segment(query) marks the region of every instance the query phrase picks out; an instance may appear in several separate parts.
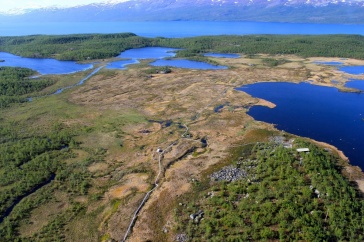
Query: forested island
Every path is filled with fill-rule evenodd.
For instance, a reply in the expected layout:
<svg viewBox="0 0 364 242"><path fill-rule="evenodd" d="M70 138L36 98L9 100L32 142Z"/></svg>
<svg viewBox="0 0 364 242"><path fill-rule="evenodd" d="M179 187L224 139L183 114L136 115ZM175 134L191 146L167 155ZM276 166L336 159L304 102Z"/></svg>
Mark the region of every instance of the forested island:
<svg viewBox="0 0 364 242"><path fill-rule="evenodd" d="M234 88L245 84L266 81L299 82L310 79L317 85L333 85L330 80L335 76L339 88L349 77L337 72L332 66L318 66L312 63L318 57L340 60L345 57L349 63L361 63L364 58L364 37L353 35L292 36L268 35L240 36L211 36L177 39L140 37L131 33L53 36L0 37L0 51L27 57L94 62L94 69L63 75L49 75L37 77L34 70L16 67L0 67L0 237L2 241L119 241L123 240L134 213L145 196L158 183L140 212L127 239L131 241L254 241L269 240L292 241L362 241L364 232L364 205L363 194L358 184L364 177L360 169L352 166L332 147L316 143L275 129L274 125L256 121L246 113L250 106L268 104ZM95 69L104 65L127 49L155 46L179 48L175 58L185 58L228 66L226 70L195 70L166 67L158 68L149 66L150 60L142 60L124 70L102 69L80 86L74 85ZM211 58L202 55L209 52L238 53L242 57L234 59ZM57 95L52 95L58 88L74 86ZM309 153L299 152L298 148L309 148Z"/></svg>

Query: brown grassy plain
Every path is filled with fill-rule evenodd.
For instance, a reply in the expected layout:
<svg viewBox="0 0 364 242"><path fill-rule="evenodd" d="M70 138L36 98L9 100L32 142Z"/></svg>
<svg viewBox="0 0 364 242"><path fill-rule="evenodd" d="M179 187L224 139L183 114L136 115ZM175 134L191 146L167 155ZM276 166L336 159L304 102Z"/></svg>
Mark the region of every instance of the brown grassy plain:
<svg viewBox="0 0 364 242"><path fill-rule="evenodd" d="M246 84L261 82L292 82L297 83L309 80L318 85L334 85L341 89L350 76L336 70L332 67L312 64L316 60L324 61L336 59L315 58L305 59L294 56L278 56L291 61L283 65L272 68L263 65L262 59L268 56L261 55L253 58L221 59L214 59L222 65L230 66L228 70L194 70L173 68L171 74L153 74L151 78L145 71L150 68L145 60L141 64L129 66L127 70L103 70L78 88L63 94L67 101L91 112L85 112L78 118L64 120L65 124L79 123L86 126L94 121L100 126L102 131L77 137L84 147L101 147L107 150L105 158L89 166L88 170L94 174L92 187L90 193L102 193L102 199L98 201L89 201L87 197L78 197L79 201L87 203L88 209L86 215L66 227L71 232L67 239L71 241L77 233L75 226L89 226L85 233L92 229L96 230L88 236L77 235L77 241L122 241L133 214L145 194L152 186L158 170L158 158L156 152L158 148L164 149L173 143L170 149L165 152L162 162L163 172L159 182L159 186L153 193L141 211L128 241L174 241L174 207L178 206L177 199L187 192L194 181L199 179L204 174L221 165L228 159L230 147L264 140L268 136L261 130L276 131L273 125L256 121L246 113L251 105L265 105L273 108L275 104L254 98L247 94L233 89ZM119 123L125 113L133 113L145 118L136 124ZM172 120L171 126L156 122L148 122L147 120L165 121ZM190 138L180 137L186 130L184 125L188 126ZM110 180L115 181L105 191L101 187ZM214 108L220 105L225 105L219 112L215 112ZM348 63L364 64L355 60L344 60ZM42 221L41 217L38 222L34 222L34 230ZM43 216L52 216L52 209ZM202 139L207 140L207 147L202 143ZM49 205L55 209L59 203ZM363 181L355 177L361 185ZM30 220L38 219L34 215ZM333 84L333 79L339 82Z"/></svg>

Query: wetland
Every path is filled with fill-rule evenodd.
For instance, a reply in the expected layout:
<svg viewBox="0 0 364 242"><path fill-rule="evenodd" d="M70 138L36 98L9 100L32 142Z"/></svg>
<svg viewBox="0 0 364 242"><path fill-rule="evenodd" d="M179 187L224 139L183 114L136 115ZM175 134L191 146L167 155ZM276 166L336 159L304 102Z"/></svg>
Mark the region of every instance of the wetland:
<svg viewBox="0 0 364 242"><path fill-rule="evenodd" d="M334 40L345 44L347 40L357 41L357 36L321 37L320 41L313 37L252 36L185 39L144 39L131 34L54 36L24 37L28 45L22 49L11 44L18 43L22 38L4 38L0 50L11 52L16 49L25 56L35 54L28 50L44 42L43 56L80 61L88 66L92 61L95 69L130 57L122 56L126 49L161 46L181 50L176 52L168 52L168 58L205 62L229 68L217 70L203 70L169 67L169 72L161 72L149 64L165 55L146 56L124 69L96 69L69 73L65 75L48 75L39 80L29 78L36 72L26 69L2 67L2 83L13 79L12 85L2 85L4 92L1 97L14 101L0 109L1 155L0 177L1 211L7 211L18 198L22 198L0 225L1 236L6 241L22 240L73 241L122 241L135 212L148 191L153 190L140 212L127 239L131 241L174 241L179 238L189 238L193 241L245 238L258 241L263 239L310 240L315 235L323 239L361 240L364 229L360 221L364 205L361 191L364 179L360 168L352 165L341 158L338 150L331 146L317 143L282 130L272 123L256 120L251 112L257 108L272 111L278 110L289 97L279 100L256 96L248 91L237 91L239 87L248 85L248 90L257 85L269 86L271 90L293 92L283 87L293 85L302 97L301 88L311 93L322 92L328 95L345 95L360 109L361 93L340 93L336 89L347 90L346 82L363 77L338 70L336 66L315 64L315 62L341 62L346 66L364 65L364 61L354 53L343 51L341 56L317 56L308 52L321 53L325 51L325 42ZM212 173L224 177L229 170L243 173L242 180L210 182ZM202 56L206 53L226 53L239 53L239 58L221 58ZM287 44L302 48L302 52L281 54L287 48ZM24 98L40 94L31 102L17 102L14 98ZM309 147L310 153L298 154L296 148ZM326 127L338 123L329 120L319 124ZM14 87L24 87L25 92L13 93ZM58 95L39 95L52 93L64 87ZM242 50L244 42L254 48ZM52 176L52 181L36 190L39 184L45 184ZM345 113L339 112L335 119L341 118ZM317 189L322 196L318 197L313 188ZM255 105L269 105L272 109ZM267 45L271 40L278 45ZM155 178L159 183L154 190ZM287 143L293 148L283 148ZM305 105L301 99L297 105ZM316 226L305 226L306 222ZM275 217L288 223L281 223ZM360 100L351 100L355 96Z"/></svg>

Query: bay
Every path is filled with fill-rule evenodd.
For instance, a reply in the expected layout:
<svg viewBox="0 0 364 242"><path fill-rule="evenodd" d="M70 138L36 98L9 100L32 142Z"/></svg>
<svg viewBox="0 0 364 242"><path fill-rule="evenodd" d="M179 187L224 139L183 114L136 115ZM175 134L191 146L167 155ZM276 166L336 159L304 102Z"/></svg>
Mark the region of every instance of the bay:
<svg viewBox="0 0 364 242"><path fill-rule="evenodd" d="M364 170L364 151L363 147L364 141L364 94L341 92L337 89L332 87L328 87L318 86L307 83L293 84L295 83L257 83L244 86L236 89L246 92L252 96L268 100L278 105L272 109L261 106L252 106L248 112L254 119L270 123L276 124L277 129L305 137L309 137L313 139L331 144L342 150L349 159L351 164L359 166Z"/></svg>
<svg viewBox="0 0 364 242"><path fill-rule="evenodd" d="M307 34L311 35L322 34L355 34L364 35L364 25L356 24L325 24L291 23L246 22L230 22L208 21L167 21L163 22L55 22L33 23L0 23L0 36L17 36L43 34L50 35L76 34L93 33L112 33L131 32L143 37L167 37L171 38L186 37L209 35L236 35L259 34Z"/></svg>
<svg viewBox="0 0 364 242"><path fill-rule="evenodd" d="M363 92L364 92L364 80L350 79L345 85L345 87L354 88L359 90Z"/></svg>

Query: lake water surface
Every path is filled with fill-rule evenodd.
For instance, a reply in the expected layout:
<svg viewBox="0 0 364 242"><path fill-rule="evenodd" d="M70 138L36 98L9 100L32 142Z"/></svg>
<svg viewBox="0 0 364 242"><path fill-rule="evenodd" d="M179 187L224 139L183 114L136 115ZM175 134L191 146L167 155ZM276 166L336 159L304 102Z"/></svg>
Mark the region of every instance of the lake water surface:
<svg viewBox="0 0 364 242"><path fill-rule="evenodd" d="M125 69L126 65L135 64L140 62L137 60L146 59L158 59L149 65L156 66L168 66L180 68L195 69L205 70L209 70L228 69L224 66L218 66L203 62L181 59L163 59L165 58L174 57L179 49L160 47L145 47L143 48L139 48L127 50L121 53L118 57L121 58L130 58L127 60L122 60L110 63L106 68L113 69ZM218 55L225 55L223 54L215 54ZM230 53L226 55L231 55Z"/></svg>
<svg viewBox="0 0 364 242"><path fill-rule="evenodd" d="M345 84L345 87L354 88L360 90L364 92L364 80L357 80L353 79L351 80Z"/></svg>
<svg viewBox="0 0 364 242"><path fill-rule="evenodd" d="M339 92L336 88L317 86L306 83L295 84L293 83L257 83L237 88L237 90L246 92L255 97L262 98L277 104L276 108L271 109L266 107L258 106L253 106L248 113L257 120L275 124L277 128L300 136L309 137L319 141L327 142L337 147L341 150L349 157L351 164L360 166L364 170L364 99L364 94Z"/></svg>
<svg viewBox="0 0 364 242"><path fill-rule="evenodd" d="M121 53L118 57L121 58L142 59L159 59L167 57L174 57L176 54L177 49L173 48L159 47L146 47L142 48L138 48L127 50Z"/></svg>
<svg viewBox="0 0 364 242"><path fill-rule="evenodd" d="M0 32L1 36L15 36L41 34L55 35L68 34L97 33L112 33L131 32L143 37L169 37L173 38L180 37L187 37L207 35L236 35L259 34L355 34L364 35L364 25L356 24L314 24L292 23L275 23L253 22L229 22L207 21L166 21L164 22L63 22L41 23L0 23Z"/></svg>
<svg viewBox="0 0 364 242"><path fill-rule="evenodd" d="M357 75L364 74L364 66L342 66L344 67L340 67L339 70L350 74Z"/></svg>
<svg viewBox="0 0 364 242"><path fill-rule="evenodd" d="M107 68L108 69L126 69L127 66L133 64L138 64L139 62L138 60L134 59L126 59L128 60L124 60L116 61L108 63Z"/></svg>
<svg viewBox="0 0 364 242"><path fill-rule="evenodd" d="M94 66L91 64L80 64L73 61L61 61L53 59L26 58L18 56L8 53L4 52L0 52L0 59L6 61L0 62L0 66L5 66L20 67L33 69L43 75L48 74L66 74L75 72L82 71L92 68Z"/></svg>

